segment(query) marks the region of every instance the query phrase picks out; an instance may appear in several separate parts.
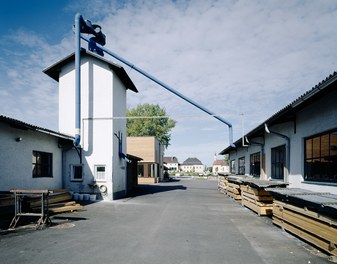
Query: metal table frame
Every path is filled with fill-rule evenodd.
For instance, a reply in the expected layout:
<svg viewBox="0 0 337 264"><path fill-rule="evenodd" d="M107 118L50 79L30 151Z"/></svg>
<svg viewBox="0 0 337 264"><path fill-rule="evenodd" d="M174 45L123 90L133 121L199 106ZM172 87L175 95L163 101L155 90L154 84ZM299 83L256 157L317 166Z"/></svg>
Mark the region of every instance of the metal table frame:
<svg viewBox="0 0 337 264"><path fill-rule="evenodd" d="M43 229L47 224L51 224L51 221L49 217L49 211L48 198L49 194L53 192L54 191L44 190L10 190L10 192L14 194L15 204L15 215L12 220L9 227L10 229L14 229L16 226L20 218L28 216L39 217L37 221L35 226L36 230L41 229ZM24 199L24 197L40 197L41 201L41 210L38 214L38 212L24 212L23 209L22 203Z"/></svg>

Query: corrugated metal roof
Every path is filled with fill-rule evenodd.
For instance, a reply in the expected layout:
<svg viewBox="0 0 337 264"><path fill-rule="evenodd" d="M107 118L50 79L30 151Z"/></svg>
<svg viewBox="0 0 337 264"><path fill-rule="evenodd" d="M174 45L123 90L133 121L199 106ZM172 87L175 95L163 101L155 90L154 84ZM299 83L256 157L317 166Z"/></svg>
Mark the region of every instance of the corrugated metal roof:
<svg viewBox="0 0 337 264"><path fill-rule="evenodd" d="M30 124L24 122L16 119L11 118L6 116L0 115L0 122L5 123L15 128L25 130L31 130L44 133L47 134L60 138L72 140L75 139L71 136L67 135L48 129L37 126Z"/></svg>

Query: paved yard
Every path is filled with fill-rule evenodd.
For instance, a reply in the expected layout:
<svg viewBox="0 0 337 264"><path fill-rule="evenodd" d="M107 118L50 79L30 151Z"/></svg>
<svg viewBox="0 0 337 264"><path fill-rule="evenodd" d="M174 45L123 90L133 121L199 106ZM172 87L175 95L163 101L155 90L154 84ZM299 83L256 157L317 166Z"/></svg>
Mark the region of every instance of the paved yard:
<svg viewBox="0 0 337 264"><path fill-rule="evenodd" d="M273 225L270 218L260 217L217 191L217 182L204 180L182 180L174 182L163 183L149 187L145 186L140 189L139 196L112 202L98 202L85 206L86 210L77 213L61 214L52 218L54 225L41 231L33 231L27 228L18 230L14 232L0 232L0 262L4 264L11 263L29 264L46 263L84 264L91 263L103 264L110 263L162 264L189 263L226 263L230 264L243 263L264 263L268 264L279 263L285 264L290 263L330 263L325 255L318 254L316 250Z"/></svg>

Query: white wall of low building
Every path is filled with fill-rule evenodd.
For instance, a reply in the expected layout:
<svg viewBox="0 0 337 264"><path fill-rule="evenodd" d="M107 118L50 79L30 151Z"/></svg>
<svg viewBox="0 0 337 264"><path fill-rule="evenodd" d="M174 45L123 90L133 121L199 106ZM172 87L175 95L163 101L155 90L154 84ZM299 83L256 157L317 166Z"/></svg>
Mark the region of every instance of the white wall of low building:
<svg viewBox="0 0 337 264"><path fill-rule="evenodd" d="M15 128L0 122L0 191L8 191L12 189L59 189L63 188L62 179L62 150L58 146L58 138L44 133L30 130L24 130ZM32 155L33 151L52 153L52 178L33 178L32 173ZM19 137L23 139L20 142L15 140Z"/></svg>
<svg viewBox="0 0 337 264"><path fill-rule="evenodd" d="M301 188L321 192L328 192L337 194L337 183L305 181L304 176L305 144L305 138L329 131L337 128L337 109L336 105L337 97L337 91L321 97L318 100L297 112L294 120L269 127L269 130L282 134L290 138L290 172L288 178L285 171L285 181L289 183L289 187L296 188ZM287 140L272 133L264 133L265 171L266 175L260 177L263 179L271 179L271 150L273 148L287 144ZM250 155L254 153L261 152L261 146L251 144L247 147L240 147L230 151L229 165L231 165L231 161L235 159L235 174L238 174L239 158L245 157L245 175L250 175ZM263 142L263 138L249 139L249 140Z"/></svg>

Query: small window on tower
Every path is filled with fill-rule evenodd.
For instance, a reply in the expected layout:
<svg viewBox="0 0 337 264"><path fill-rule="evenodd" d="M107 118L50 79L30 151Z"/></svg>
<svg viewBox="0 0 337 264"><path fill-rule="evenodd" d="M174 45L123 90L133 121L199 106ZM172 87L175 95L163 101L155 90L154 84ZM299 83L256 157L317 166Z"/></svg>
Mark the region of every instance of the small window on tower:
<svg viewBox="0 0 337 264"><path fill-rule="evenodd" d="M95 179L98 181L105 181L106 179L106 167L103 165L95 165Z"/></svg>

